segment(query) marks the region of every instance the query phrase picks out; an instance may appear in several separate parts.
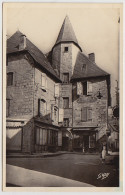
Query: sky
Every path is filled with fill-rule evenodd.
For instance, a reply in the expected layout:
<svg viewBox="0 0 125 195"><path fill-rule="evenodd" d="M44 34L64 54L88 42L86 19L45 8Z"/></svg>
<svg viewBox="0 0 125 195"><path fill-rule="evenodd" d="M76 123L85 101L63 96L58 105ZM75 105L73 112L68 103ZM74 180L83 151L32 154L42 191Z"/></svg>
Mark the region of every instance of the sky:
<svg viewBox="0 0 125 195"><path fill-rule="evenodd" d="M79 44L85 54L95 53L95 60L97 65L111 75L111 86L112 106L116 105L115 104L115 94L116 80L119 80L119 25L118 21L120 13L120 10L117 5L105 4L100 5L80 3L67 3L63 4L59 3L58 4L52 3L19 3L15 4L10 2L6 7L6 34L8 39L12 35L18 30L25 34L30 41L34 43L44 54L49 52L55 43L59 32L63 22L66 15L68 16L72 25L77 38Z"/></svg>

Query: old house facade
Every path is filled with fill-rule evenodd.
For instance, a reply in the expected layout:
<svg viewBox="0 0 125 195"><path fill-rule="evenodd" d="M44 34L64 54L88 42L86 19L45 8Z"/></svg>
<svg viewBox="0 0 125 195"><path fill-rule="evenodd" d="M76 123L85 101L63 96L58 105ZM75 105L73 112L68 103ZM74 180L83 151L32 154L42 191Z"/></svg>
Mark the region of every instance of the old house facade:
<svg viewBox="0 0 125 195"><path fill-rule="evenodd" d="M38 152L64 150L72 150L89 152L97 150L99 141L106 141L106 131L108 124L108 106L110 103L110 75L97 66L95 62L95 56L93 52L87 56L83 53L77 40L71 24L68 17L66 16L55 44L49 53L45 55L32 43L22 33L18 31L11 37L7 40L7 81L6 105L7 115L7 150L13 150L27 152Z"/></svg>

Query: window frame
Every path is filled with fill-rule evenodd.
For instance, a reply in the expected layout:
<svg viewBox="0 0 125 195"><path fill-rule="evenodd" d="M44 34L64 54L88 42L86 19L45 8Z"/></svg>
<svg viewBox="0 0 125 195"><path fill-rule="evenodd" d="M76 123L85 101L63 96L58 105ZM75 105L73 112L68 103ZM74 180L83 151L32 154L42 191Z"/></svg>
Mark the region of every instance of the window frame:
<svg viewBox="0 0 125 195"><path fill-rule="evenodd" d="M63 126L65 127L69 127L69 118L63 118ZM68 124L67 125L67 123L68 123ZM66 125L65 126L65 124L66 124Z"/></svg>
<svg viewBox="0 0 125 195"><path fill-rule="evenodd" d="M66 45L64 48L64 53L68 53L69 49L68 45L67 47Z"/></svg>

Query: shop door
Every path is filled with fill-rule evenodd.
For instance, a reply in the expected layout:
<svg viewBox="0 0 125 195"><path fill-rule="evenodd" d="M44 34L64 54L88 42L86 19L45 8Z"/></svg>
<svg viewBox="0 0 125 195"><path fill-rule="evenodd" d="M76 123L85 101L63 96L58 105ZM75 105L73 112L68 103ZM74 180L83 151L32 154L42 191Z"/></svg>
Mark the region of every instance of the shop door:
<svg viewBox="0 0 125 195"><path fill-rule="evenodd" d="M6 149L10 151L21 151L22 136L22 128L7 128L6 131Z"/></svg>
<svg viewBox="0 0 125 195"><path fill-rule="evenodd" d="M87 135L83 135L83 146L85 150L85 152L88 152L89 148L89 136Z"/></svg>

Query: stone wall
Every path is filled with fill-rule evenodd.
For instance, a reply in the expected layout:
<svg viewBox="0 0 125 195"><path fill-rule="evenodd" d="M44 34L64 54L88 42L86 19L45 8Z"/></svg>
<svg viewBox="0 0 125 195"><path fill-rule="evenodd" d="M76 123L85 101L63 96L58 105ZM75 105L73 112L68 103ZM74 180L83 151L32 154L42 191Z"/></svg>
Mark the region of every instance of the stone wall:
<svg viewBox="0 0 125 195"><path fill-rule="evenodd" d="M92 95L88 96L86 95L82 95L78 96L77 93L77 85L75 82L73 85L73 126L76 127L91 127L98 126L99 134L98 132L97 139L98 139L106 133L105 130L106 130L107 122L107 88L106 79L104 78L96 78L94 79L90 79L88 80L92 82ZM89 121L85 122L81 121L81 111L82 107L88 107L92 109L92 121ZM100 99L97 98L98 93L99 89L103 97Z"/></svg>
<svg viewBox="0 0 125 195"><path fill-rule="evenodd" d="M35 72L34 89L34 116L37 116L38 114L38 99L42 99L46 101L47 108L46 113L45 118L49 118L50 120L51 116L51 108L52 104L57 106L58 108L58 98L55 98L55 81L51 79L51 78L47 76L47 75L46 73L47 85L46 90L43 90L41 84L41 77L43 72L44 74L44 72L36 68L35 67ZM55 121L53 121L53 124L57 125L59 124Z"/></svg>
<svg viewBox="0 0 125 195"><path fill-rule="evenodd" d="M7 117L16 118L32 118L33 114L33 86L34 82L33 81L34 69L32 64L32 60L30 63L26 54L16 54L8 57L8 60L7 73L12 72L13 72L13 85L9 86L7 86L7 93L6 98L11 100L10 101L9 116Z"/></svg>

